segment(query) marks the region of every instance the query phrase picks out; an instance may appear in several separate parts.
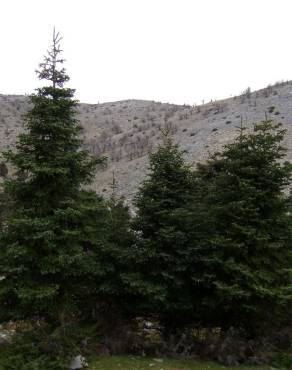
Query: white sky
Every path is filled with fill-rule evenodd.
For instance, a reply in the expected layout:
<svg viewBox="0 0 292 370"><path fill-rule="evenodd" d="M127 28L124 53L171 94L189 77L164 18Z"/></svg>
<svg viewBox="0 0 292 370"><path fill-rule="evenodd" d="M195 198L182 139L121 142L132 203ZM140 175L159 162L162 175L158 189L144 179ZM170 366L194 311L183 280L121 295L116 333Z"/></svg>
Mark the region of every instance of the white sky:
<svg viewBox="0 0 292 370"><path fill-rule="evenodd" d="M127 99L143 99L182 104L193 104L238 94L249 86L254 90L283 79L292 79L292 0L46 0L0 0L1 63L0 68L0 94L29 94L37 87L41 85L34 72L51 42L52 32L54 25L63 37L62 43L67 70L71 78L69 86L76 89L76 97L82 102L94 103Z"/></svg>

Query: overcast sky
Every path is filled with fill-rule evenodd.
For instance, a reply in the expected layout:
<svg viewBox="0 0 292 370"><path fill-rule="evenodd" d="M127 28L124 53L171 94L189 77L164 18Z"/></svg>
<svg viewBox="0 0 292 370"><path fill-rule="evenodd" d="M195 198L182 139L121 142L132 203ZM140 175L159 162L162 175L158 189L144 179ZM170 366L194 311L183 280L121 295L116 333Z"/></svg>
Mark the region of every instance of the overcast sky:
<svg viewBox="0 0 292 370"><path fill-rule="evenodd" d="M92 103L131 99L143 99L182 104L193 104L238 94L249 86L254 90L280 80L292 79L292 0L46 0L2 0L0 4L1 16L0 28L1 34L0 94L29 94L40 84L34 72L51 42L53 26L64 36L62 43L67 70L71 78L69 86L76 89L76 97L82 102Z"/></svg>

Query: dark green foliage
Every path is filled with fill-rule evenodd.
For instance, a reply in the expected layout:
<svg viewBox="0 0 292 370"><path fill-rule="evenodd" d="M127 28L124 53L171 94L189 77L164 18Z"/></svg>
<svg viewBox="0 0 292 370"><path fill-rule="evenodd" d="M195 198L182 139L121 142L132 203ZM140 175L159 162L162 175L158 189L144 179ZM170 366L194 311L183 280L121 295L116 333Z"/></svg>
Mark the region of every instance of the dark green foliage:
<svg viewBox="0 0 292 370"><path fill-rule="evenodd" d="M98 218L105 210L99 199L94 194L81 191L82 185L90 181L97 161L90 158L85 150L81 149L81 142L78 135L81 129L75 117L76 102L72 99L74 90L62 87L69 79L63 68L57 69L63 61L59 56L60 52L58 35L54 35L53 45L38 73L39 78L49 81L50 85L38 89L36 94L31 96L32 107L26 116L25 122L26 132L19 136L15 152L5 153L5 158L16 168L16 177L5 182L5 191L13 203L13 209L2 231L0 255L0 284L1 320L36 317L46 317L64 324L65 316L75 313L75 295L81 291L81 287L87 285L84 280L91 280L90 274L94 269L94 274L98 273L90 258L98 244L98 222Z"/></svg>
<svg viewBox="0 0 292 370"><path fill-rule="evenodd" d="M105 220L106 228L103 235L107 242L99 249L99 253L95 260L99 260L105 271L104 276L98 281L97 288L97 296L94 300L98 302L99 309L104 310L105 317L109 315L113 321L114 312L118 315L128 315L133 313L132 296L128 291L128 281L135 262L133 255L133 251L134 235L130 228L130 223L131 219L129 209L122 198L117 195L116 188L117 187L115 178L113 176L113 189L111 197L106 203L107 212Z"/></svg>
<svg viewBox="0 0 292 370"><path fill-rule="evenodd" d="M7 370L62 370L67 369L70 359L70 354L68 357L68 353L64 353L64 348L53 342L51 346L56 345L56 351L48 354L43 348L49 338L47 338L42 330L30 330L23 333L18 333L14 337L11 344L7 344L6 346L1 348L0 357L1 362L0 369ZM69 349L71 352L72 348Z"/></svg>
<svg viewBox="0 0 292 370"><path fill-rule="evenodd" d="M192 171L184 162L183 154L170 138L166 137L164 145L159 147L157 151L150 156L150 165L148 177L143 183L135 200L135 205L137 209L137 214L134 220L133 226L138 238L136 254L136 265L137 273L132 276L132 286L138 290L147 302L144 308L144 313L158 314L164 320L169 322L173 320L173 326L180 325L180 320L184 322L186 318L185 314L192 311L191 297L186 281L187 270L190 262L190 252L188 248L189 238L186 228L186 222L188 215L186 207L190 200L193 184Z"/></svg>
<svg viewBox="0 0 292 370"><path fill-rule="evenodd" d="M98 336L96 326L81 326L77 324L67 327L65 333L59 328L55 328L42 322L26 324L26 329L19 330L13 335L10 342L0 347L0 369L7 370L67 370L73 357L82 354L84 357L94 352L94 346L98 340ZM86 337L86 346L83 344Z"/></svg>
<svg viewBox="0 0 292 370"><path fill-rule="evenodd" d="M292 231L291 226L291 198L283 192L290 183L292 170L288 162L280 162L286 154L281 144L285 131L270 121L266 121L254 126L253 133L247 133L242 129L237 139L220 153L211 158L206 165L200 165L197 174L205 206L205 217L208 227L208 233L198 251L204 297L202 301L207 322L224 327L242 325L251 330L270 320L275 323L282 319L281 315L291 302Z"/></svg>
<svg viewBox="0 0 292 370"><path fill-rule="evenodd" d="M131 263L133 263L133 235L130 229L130 218L129 211L122 199L112 198L104 203L105 211L102 217L96 212L91 215L97 218L94 224L89 218L87 223L92 224L92 238L88 238L91 245L93 240L97 240L98 242L93 249L89 249L88 259L84 268L89 265L91 268L85 278L83 287L81 291L80 309L89 320L100 318L102 316L107 320L113 321L123 315L127 315L134 310L131 303L131 296L127 293L128 277L132 268ZM97 236L96 230L100 230L101 234ZM102 219L98 225L98 218ZM86 299L84 292L88 293Z"/></svg>
<svg viewBox="0 0 292 370"><path fill-rule="evenodd" d="M0 230L2 229L5 224L7 220L8 216L11 212L14 207L13 203L9 195L5 192L2 190L0 193Z"/></svg>
<svg viewBox="0 0 292 370"><path fill-rule="evenodd" d="M292 356L291 352L286 353L284 352L279 352L281 353L277 353L277 354L274 359L273 358L272 364L275 369L280 369L291 370L292 368Z"/></svg>

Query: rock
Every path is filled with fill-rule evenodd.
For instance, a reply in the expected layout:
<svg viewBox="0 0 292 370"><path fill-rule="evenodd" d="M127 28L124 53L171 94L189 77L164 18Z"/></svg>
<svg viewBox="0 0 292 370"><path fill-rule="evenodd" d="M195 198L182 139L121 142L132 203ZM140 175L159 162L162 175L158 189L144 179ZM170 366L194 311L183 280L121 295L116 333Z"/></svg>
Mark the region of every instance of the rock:
<svg viewBox="0 0 292 370"><path fill-rule="evenodd" d="M86 337L85 339L81 340L80 344L81 348L86 348L88 345L88 341Z"/></svg>
<svg viewBox="0 0 292 370"><path fill-rule="evenodd" d="M163 363L163 359L159 358L154 358L153 361L156 361L158 363Z"/></svg>
<svg viewBox="0 0 292 370"><path fill-rule="evenodd" d="M0 346L3 345L10 343L9 342L9 341L5 335L0 334Z"/></svg>
<svg viewBox="0 0 292 370"><path fill-rule="evenodd" d="M145 321L144 323L144 327L148 329L152 328L154 325L153 323L149 321Z"/></svg>
<svg viewBox="0 0 292 370"><path fill-rule="evenodd" d="M9 335L10 334L4 331L1 332L0 330L0 346L5 345L9 343L10 343L11 338L11 334Z"/></svg>
<svg viewBox="0 0 292 370"><path fill-rule="evenodd" d="M71 362L69 368L70 370L74 370L83 369L87 367L88 367L88 365L85 359L82 355L77 355L79 356L74 357Z"/></svg>

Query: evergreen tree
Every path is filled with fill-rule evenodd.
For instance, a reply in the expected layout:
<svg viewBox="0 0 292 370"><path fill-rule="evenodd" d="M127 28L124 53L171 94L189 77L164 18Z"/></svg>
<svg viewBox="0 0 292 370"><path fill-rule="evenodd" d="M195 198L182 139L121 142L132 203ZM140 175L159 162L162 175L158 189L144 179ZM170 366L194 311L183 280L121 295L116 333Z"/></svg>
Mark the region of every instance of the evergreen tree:
<svg viewBox="0 0 292 370"><path fill-rule="evenodd" d="M135 263L133 256L133 250L134 236L130 226L131 218L129 209L123 198L118 195L117 191L118 185L113 172L112 193L110 197L106 202L107 211L105 236L106 242L99 250L99 255L94 259L101 261L102 265L106 268L106 272L97 283L97 294L93 301L97 302L100 310L99 315L103 310L104 319L108 321L107 325L114 325L121 317L126 318L130 315L134 315L132 294L128 290L128 282L131 276L131 272Z"/></svg>
<svg viewBox="0 0 292 370"><path fill-rule="evenodd" d="M130 229L130 223L131 219L129 207L125 203L124 197L118 195L118 185L114 171L113 175L111 187L112 192L110 197L107 203L109 214L109 219L108 223L109 227L109 240L113 243L121 246L121 249L126 246L130 247L133 242L133 237L132 233Z"/></svg>
<svg viewBox="0 0 292 370"><path fill-rule="evenodd" d="M137 270L132 279L133 290L139 292L144 299L144 305L141 309L143 314L158 314L165 325L165 330L170 331L172 327L179 326L186 321L193 308L189 288L187 284L187 271L190 261L189 239L186 227L186 222L188 215L187 205L190 201L193 184L192 172L183 157L183 152L173 142L170 137L166 136L164 145L160 146L156 152L150 155L150 171L147 178L142 184L134 202L138 212L133 223L133 227L137 234L136 265Z"/></svg>
<svg viewBox="0 0 292 370"><path fill-rule="evenodd" d="M2 189L0 192L0 230L4 227L7 221L8 216L13 208L13 203L11 200L11 199L7 193Z"/></svg>
<svg viewBox="0 0 292 370"><path fill-rule="evenodd" d="M292 275L292 248L291 200L284 190L290 185L292 168L290 163L281 161L285 155L285 150L281 144L286 131L271 121L265 121L254 126L253 132L249 133L242 129L234 143L226 146L222 153L218 153L210 159L206 165L199 165L197 173L205 206L205 219L209 229L197 251L198 266L201 276L203 317L210 324L222 326L242 326L253 331L256 326L268 321L276 322L291 301Z"/></svg>
<svg viewBox="0 0 292 370"><path fill-rule="evenodd" d="M15 152L10 151L4 155L16 170L14 178L5 181L5 191L13 203L13 210L10 214L1 235L0 261L0 289L1 319L34 318L50 318L63 325L68 315L74 312L76 296L82 291L82 287L87 286L85 279L90 283L92 274L97 274L92 258L96 246L101 243L97 240L96 220L100 214L104 214L105 210L99 198L93 193L83 191L82 186L90 182L97 160L90 158L87 152L81 148L80 132L81 128L75 117L76 101L72 99L74 90L62 86L70 79L62 65L64 61L60 56L60 36L54 33L53 44L37 72L39 79L48 81L47 85L38 89L36 94L30 97L32 107L25 117L25 132L19 136Z"/></svg>

